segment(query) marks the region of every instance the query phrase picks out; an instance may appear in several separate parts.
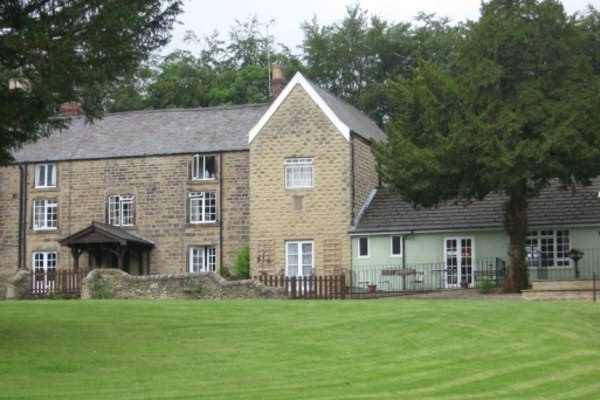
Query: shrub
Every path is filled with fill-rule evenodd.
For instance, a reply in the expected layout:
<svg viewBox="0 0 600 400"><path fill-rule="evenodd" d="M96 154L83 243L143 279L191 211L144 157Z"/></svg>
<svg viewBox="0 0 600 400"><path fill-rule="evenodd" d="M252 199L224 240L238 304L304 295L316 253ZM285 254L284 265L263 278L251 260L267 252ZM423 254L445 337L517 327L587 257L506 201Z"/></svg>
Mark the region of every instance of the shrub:
<svg viewBox="0 0 600 400"><path fill-rule="evenodd" d="M236 272L236 276L240 278L249 278L249 244L247 243L242 246L242 247L238 252L235 264Z"/></svg>

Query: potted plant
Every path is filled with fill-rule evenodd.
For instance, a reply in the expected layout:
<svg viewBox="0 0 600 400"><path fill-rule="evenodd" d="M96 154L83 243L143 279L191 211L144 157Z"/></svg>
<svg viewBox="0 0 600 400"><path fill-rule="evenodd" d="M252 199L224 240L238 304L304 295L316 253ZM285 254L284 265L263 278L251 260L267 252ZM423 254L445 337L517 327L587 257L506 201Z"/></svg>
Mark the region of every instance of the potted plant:
<svg viewBox="0 0 600 400"><path fill-rule="evenodd" d="M469 283L467 279L465 278L464 277L460 284L460 287L463 289L467 289L469 287Z"/></svg>

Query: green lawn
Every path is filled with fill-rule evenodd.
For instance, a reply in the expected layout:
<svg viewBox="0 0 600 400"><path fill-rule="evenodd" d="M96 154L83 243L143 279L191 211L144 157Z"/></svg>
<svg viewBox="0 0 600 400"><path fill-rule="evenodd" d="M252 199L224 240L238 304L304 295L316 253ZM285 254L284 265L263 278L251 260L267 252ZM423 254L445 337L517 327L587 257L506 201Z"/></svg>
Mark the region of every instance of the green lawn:
<svg viewBox="0 0 600 400"><path fill-rule="evenodd" d="M59 399L392 399L406 398L481 399L517 398L600 399L600 304L572 302L530 303L526 302L466 300L391 300L364 301L34 301L0 302L0 399L54 398Z"/></svg>

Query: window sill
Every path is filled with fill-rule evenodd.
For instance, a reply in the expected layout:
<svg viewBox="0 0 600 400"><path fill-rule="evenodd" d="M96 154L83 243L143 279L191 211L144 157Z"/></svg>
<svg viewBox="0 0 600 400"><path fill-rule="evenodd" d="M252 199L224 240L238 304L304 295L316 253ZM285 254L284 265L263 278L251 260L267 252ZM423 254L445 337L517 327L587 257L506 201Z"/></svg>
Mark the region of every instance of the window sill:
<svg viewBox="0 0 600 400"><path fill-rule="evenodd" d="M209 222L196 222L192 223L190 222L186 223L186 228L200 227L205 226L203 227L218 226L220 225L220 221L211 221Z"/></svg>
<svg viewBox="0 0 600 400"><path fill-rule="evenodd" d="M35 234L61 234L61 230L57 228L40 228L38 229L30 229L30 233Z"/></svg>

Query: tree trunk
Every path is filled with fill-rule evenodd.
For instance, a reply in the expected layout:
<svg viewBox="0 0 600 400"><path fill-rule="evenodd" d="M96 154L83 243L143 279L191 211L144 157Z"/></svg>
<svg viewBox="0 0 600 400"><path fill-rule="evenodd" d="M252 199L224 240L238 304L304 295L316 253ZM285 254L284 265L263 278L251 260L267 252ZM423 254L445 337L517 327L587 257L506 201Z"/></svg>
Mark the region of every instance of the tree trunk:
<svg viewBox="0 0 600 400"><path fill-rule="evenodd" d="M504 290L508 292L519 292L528 287L528 267L526 261L526 242L528 231L528 227L527 210L528 206L527 199L527 187L525 182L519 185L508 192L509 198L505 204L504 217L504 226L509 239L509 256L511 268L508 276L504 283Z"/></svg>

